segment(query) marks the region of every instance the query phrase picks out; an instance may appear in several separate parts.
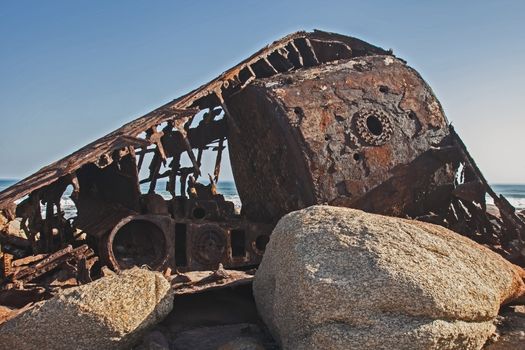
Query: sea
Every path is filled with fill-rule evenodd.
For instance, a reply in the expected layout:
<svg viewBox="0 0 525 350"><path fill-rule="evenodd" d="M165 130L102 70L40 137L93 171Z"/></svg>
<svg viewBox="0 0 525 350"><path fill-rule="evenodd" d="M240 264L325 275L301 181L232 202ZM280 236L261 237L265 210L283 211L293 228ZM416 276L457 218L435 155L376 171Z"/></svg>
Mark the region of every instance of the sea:
<svg viewBox="0 0 525 350"><path fill-rule="evenodd" d="M496 193L504 195L515 208L521 210L525 210L525 184L491 184L492 187ZM234 183L233 181L219 181L217 188L219 192L224 195L225 199L233 202L237 208L241 208L241 202ZM74 216L75 212L75 207L73 202L70 198L71 191L71 187L69 187L64 194L61 201L61 206L65 213L66 218ZM171 196L170 194L166 189L166 181L159 181L156 186L156 192L168 200ZM0 192L17 182L17 180L9 179L0 179ZM150 184L143 184L141 187L141 193L146 193ZM492 203L492 199L487 196L487 203Z"/></svg>
<svg viewBox="0 0 525 350"><path fill-rule="evenodd" d="M233 202L236 208L240 209L241 205L240 199L233 181L218 181L217 188L218 192L224 196L226 200ZM61 207L64 212L65 218L70 218L76 215L76 209L74 203L70 197L73 186L69 186L64 193L61 199ZM171 194L166 190L166 181L158 181L156 185L156 192L166 199L171 198ZM0 179L0 192L17 182L19 180L7 179ZM140 185L141 193L147 193L149 188L149 183ZM46 208L42 208L43 213Z"/></svg>

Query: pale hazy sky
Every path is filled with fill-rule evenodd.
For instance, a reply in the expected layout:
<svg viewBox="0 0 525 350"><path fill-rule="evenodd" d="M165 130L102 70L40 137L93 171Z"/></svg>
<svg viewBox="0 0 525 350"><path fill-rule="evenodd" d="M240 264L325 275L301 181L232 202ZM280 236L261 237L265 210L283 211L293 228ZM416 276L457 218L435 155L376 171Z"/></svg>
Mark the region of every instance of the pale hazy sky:
<svg viewBox="0 0 525 350"><path fill-rule="evenodd" d="M385 48L392 48L397 56L403 58L427 80L441 102L450 121L454 124L489 181L496 183L525 183L525 164L522 154L525 126L522 109L525 93L525 1L257 1L69 1L0 1L0 178L21 178L66 155L93 140L208 81L265 45L293 31L319 29L355 36Z"/></svg>

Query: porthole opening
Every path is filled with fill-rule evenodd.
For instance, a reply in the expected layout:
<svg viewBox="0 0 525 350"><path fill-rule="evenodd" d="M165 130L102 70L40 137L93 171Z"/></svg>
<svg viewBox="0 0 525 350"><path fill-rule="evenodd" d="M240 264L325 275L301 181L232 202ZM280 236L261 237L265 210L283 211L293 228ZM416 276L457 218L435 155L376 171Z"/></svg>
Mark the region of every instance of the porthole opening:
<svg viewBox="0 0 525 350"><path fill-rule="evenodd" d="M370 132L374 135L379 136L382 134L383 130L383 126L380 120L377 116L373 115L372 115L368 117L367 116L366 123L367 127Z"/></svg>
<svg viewBox="0 0 525 350"><path fill-rule="evenodd" d="M139 266L146 265L152 268L156 268L159 263L164 259L166 252L166 244L163 232L159 227L151 222L144 220L134 220L129 222L119 229L114 238L112 244L112 248L114 256L120 268L125 269L135 266Z"/></svg>
<svg viewBox="0 0 525 350"><path fill-rule="evenodd" d="M203 208L197 207L198 208L194 208L192 214L195 219L202 219L206 216L206 212Z"/></svg>

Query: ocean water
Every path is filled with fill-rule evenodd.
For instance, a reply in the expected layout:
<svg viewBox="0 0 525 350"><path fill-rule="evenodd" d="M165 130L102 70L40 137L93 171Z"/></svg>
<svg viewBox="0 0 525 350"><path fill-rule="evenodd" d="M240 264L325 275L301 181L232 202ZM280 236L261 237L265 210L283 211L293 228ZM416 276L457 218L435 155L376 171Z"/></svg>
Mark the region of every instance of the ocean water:
<svg viewBox="0 0 525 350"><path fill-rule="evenodd" d="M220 181L217 185L218 192L224 195L225 199L234 203L236 207L240 209L241 205L241 202L236 189L234 181ZM66 189L61 199L61 207L64 211L66 219L74 216L76 211L74 204L70 197L72 189L71 186ZM156 192L166 199L171 198L171 194L166 190L166 181L158 181L156 185ZM17 182L19 180L5 179L0 179L0 192ZM149 187L149 183L140 185L141 193L147 193ZM42 207L42 212L45 213L45 208Z"/></svg>
<svg viewBox="0 0 525 350"><path fill-rule="evenodd" d="M509 202L517 209L521 210L525 209L525 185L521 184L492 184L491 186L496 193L504 195ZM487 203L493 203L492 198L487 198Z"/></svg>
<svg viewBox="0 0 525 350"><path fill-rule="evenodd" d="M492 187L496 193L504 195L515 208L521 210L525 209L525 184L493 184ZM233 202L237 208L241 208L241 202L236 189L234 181L219 181L217 186L219 193L223 194L226 199ZM65 213L66 218L74 215L75 211L74 202L69 198L71 191L69 187L64 194L61 201L61 205ZM166 189L166 181L158 181L156 188L156 192L168 200L171 196L170 194ZM0 192L17 182L17 180L5 179L0 179ZM146 194L149 184L143 184L141 187L141 192ZM492 198L487 198L487 203L492 203Z"/></svg>

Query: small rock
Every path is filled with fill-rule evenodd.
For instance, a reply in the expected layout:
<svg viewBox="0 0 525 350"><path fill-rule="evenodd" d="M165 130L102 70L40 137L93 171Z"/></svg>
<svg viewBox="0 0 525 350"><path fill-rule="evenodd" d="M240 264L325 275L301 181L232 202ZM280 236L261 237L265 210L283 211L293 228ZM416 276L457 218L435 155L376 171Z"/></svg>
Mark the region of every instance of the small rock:
<svg viewBox="0 0 525 350"><path fill-rule="evenodd" d="M256 325L243 323L239 324L204 327L193 329L179 333L173 343L173 350L200 350L217 349L224 346L229 349L227 346L232 346L231 349L245 349L233 346L237 346L252 344L260 344L260 340L263 337L262 332ZM247 349L261 349L261 347L257 348L252 347ZM237 343L236 341L239 339L246 339ZM250 338L250 343L247 339Z"/></svg>
<svg viewBox="0 0 525 350"><path fill-rule="evenodd" d="M104 277L112 276L116 275L116 273L108 267L104 265L101 269L101 275Z"/></svg>
<svg viewBox="0 0 525 350"><path fill-rule="evenodd" d="M255 338L245 337L241 337L228 342L217 349L220 350L265 350L265 349L261 342Z"/></svg>
<svg viewBox="0 0 525 350"><path fill-rule="evenodd" d="M142 349L147 350L169 350L170 348L169 343L167 339L164 335L163 333L158 330L155 330L150 332L144 337L143 341L143 345Z"/></svg>
<svg viewBox="0 0 525 350"><path fill-rule="evenodd" d="M11 236L14 236L21 239L27 240L28 238L24 230L22 229L21 225L21 221L20 219L16 219L10 221L4 225L3 229L5 233Z"/></svg>
<svg viewBox="0 0 525 350"><path fill-rule="evenodd" d="M169 282L159 273L137 268L116 275L105 277L85 285L65 290L51 299L42 302L25 312L11 319L0 326L0 337L3 348L8 349L27 350L52 349L56 350L121 349L129 349L143 334L147 329L164 318L173 308L173 296Z"/></svg>

